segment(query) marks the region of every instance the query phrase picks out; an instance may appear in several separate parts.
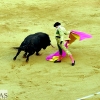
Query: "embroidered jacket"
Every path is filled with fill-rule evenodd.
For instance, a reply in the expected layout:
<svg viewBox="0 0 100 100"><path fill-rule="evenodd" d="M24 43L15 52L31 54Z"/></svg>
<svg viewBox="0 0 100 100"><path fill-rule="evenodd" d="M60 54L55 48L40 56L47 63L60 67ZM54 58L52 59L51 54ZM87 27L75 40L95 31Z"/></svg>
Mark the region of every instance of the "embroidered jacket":
<svg viewBox="0 0 100 100"><path fill-rule="evenodd" d="M70 32L66 31L67 30L63 27L59 25L57 28L55 36L57 41L58 39L57 38L61 39L58 41L60 42L61 41L65 41L69 36Z"/></svg>

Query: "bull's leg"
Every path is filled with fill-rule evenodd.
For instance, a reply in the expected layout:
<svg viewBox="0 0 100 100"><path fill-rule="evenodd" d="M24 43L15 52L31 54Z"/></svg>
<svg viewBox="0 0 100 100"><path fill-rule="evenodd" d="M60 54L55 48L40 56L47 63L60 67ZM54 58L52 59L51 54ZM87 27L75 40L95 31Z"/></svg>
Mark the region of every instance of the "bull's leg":
<svg viewBox="0 0 100 100"><path fill-rule="evenodd" d="M13 59L14 60L16 60L17 56L20 54L21 50L19 49L16 55Z"/></svg>
<svg viewBox="0 0 100 100"><path fill-rule="evenodd" d="M32 52L28 54L26 60L27 63L29 61L29 57L35 53L33 52Z"/></svg>
<svg viewBox="0 0 100 100"><path fill-rule="evenodd" d="M36 52L36 54L37 56L42 55L38 52Z"/></svg>
<svg viewBox="0 0 100 100"><path fill-rule="evenodd" d="M26 51L23 55L23 58L26 58L27 57L27 53Z"/></svg>
<svg viewBox="0 0 100 100"><path fill-rule="evenodd" d="M36 51L36 55L38 56L42 55L38 52L42 49L40 49Z"/></svg>

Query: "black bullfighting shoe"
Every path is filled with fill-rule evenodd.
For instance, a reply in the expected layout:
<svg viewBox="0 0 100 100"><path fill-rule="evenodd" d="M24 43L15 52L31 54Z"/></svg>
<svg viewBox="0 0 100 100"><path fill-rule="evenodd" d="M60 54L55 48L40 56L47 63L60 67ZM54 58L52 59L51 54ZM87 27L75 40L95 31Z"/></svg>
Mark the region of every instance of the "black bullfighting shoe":
<svg viewBox="0 0 100 100"><path fill-rule="evenodd" d="M73 64L72 62L72 66L76 65L75 64L75 59Z"/></svg>
<svg viewBox="0 0 100 100"><path fill-rule="evenodd" d="M60 63L62 61L60 60L55 60L54 63Z"/></svg>

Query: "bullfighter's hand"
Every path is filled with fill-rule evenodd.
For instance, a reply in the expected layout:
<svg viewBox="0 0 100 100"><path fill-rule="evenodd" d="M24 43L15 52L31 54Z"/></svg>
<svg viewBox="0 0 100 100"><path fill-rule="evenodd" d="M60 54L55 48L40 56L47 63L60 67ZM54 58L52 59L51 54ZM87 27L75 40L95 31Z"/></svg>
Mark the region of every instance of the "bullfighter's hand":
<svg viewBox="0 0 100 100"><path fill-rule="evenodd" d="M59 43L62 44L64 42L62 41Z"/></svg>

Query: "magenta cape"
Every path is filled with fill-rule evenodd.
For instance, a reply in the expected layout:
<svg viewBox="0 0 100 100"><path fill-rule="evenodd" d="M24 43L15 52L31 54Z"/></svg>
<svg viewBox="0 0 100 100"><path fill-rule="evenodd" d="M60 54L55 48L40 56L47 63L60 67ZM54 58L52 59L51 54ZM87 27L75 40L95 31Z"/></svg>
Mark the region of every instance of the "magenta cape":
<svg viewBox="0 0 100 100"><path fill-rule="evenodd" d="M88 38L92 38L92 35L89 34L84 32L75 31L75 30L70 31L70 35L69 36L71 40L69 41L69 44L73 43L75 40L78 40L81 41L81 40L88 39ZM51 60L54 56L59 56L59 51L56 51L56 52L49 55L46 57L46 60ZM62 54L62 57L65 57L66 56L66 52L64 50ZM67 46L65 45L65 46ZM67 48L67 47L66 47Z"/></svg>

